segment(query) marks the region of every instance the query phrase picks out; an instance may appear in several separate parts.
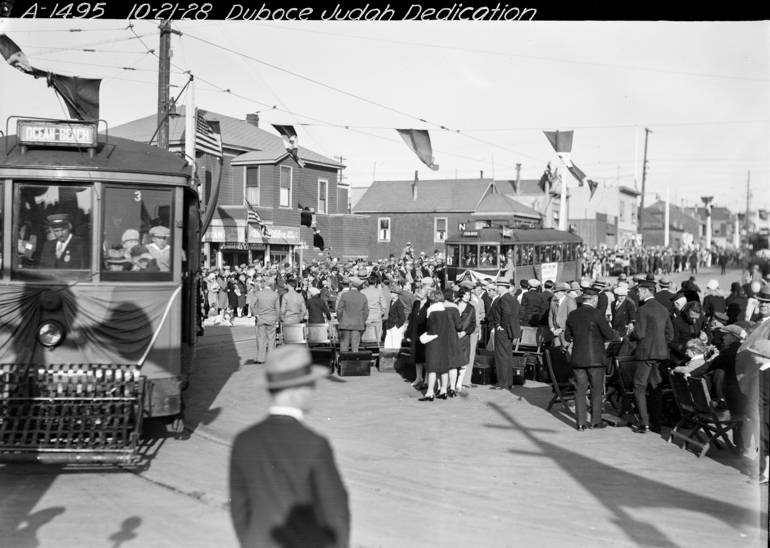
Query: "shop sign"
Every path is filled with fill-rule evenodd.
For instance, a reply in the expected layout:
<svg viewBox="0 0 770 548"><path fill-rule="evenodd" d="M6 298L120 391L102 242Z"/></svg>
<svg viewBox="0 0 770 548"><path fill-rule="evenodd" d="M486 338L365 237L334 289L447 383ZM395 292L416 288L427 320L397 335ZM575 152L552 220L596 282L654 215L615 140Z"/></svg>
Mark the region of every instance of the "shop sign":
<svg viewBox="0 0 770 548"><path fill-rule="evenodd" d="M477 237L479 236L479 232L477 231L466 231L462 232L462 234L463 237Z"/></svg>
<svg viewBox="0 0 770 548"><path fill-rule="evenodd" d="M239 227L231 226L210 226L207 230L203 238L203 241L212 242L235 242L242 238L243 232ZM241 237L239 239L239 232L241 233Z"/></svg>
<svg viewBox="0 0 770 548"><path fill-rule="evenodd" d="M234 242L227 242L220 245L220 250L263 250L266 248L265 244L256 243Z"/></svg>

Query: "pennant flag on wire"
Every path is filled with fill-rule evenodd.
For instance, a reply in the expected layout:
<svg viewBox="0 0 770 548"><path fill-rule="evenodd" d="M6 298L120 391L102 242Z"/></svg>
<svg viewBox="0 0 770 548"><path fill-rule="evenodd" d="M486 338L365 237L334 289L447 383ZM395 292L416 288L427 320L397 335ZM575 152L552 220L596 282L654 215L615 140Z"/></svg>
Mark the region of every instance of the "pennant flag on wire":
<svg viewBox="0 0 770 548"><path fill-rule="evenodd" d="M246 199L245 200L247 207L247 242L248 240L248 227L253 226L259 230L265 239L269 239L271 235L267 227L261 219L259 214L251 203Z"/></svg>
<svg viewBox="0 0 770 548"><path fill-rule="evenodd" d="M438 170L439 166L435 164L429 135L427 130L403 129L397 129L397 131L407 145L418 157L424 164L434 171Z"/></svg>
<svg viewBox="0 0 770 548"><path fill-rule="evenodd" d="M27 73L31 73L33 70L26 56L20 48L4 33L0 33L0 53L6 61L7 63L21 71Z"/></svg>
<svg viewBox="0 0 770 548"><path fill-rule="evenodd" d="M590 190L590 198L592 198L598 185L598 182L588 179L585 173L577 167L571 159L571 153L574 131L560 131L544 131L547 138L562 161L570 172L576 179L581 187L587 182Z"/></svg>
<svg viewBox="0 0 770 548"><path fill-rule="evenodd" d="M65 76L32 67L23 51L6 35L0 32L0 55L13 67L36 78L46 78L48 87L52 87L64 101L71 118L82 120L99 120L99 91L101 79L93 79Z"/></svg>
<svg viewBox="0 0 770 548"><path fill-rule="evenodd" d="M209 154L219 158L223 158L222 144L221 135L214 131L211 124L198 111L196 122L196 143L195 145L196 151Z"/></svg>
<svg viewBox="0 0 770 548"><path fill-rule="evenodd" d="M298 136L292 125L280 125L272 124L273 126L279 133L283 139L285 147L287 151L297 163L301 167L305 167L305 164L299 156L298 147Z"/></svg>

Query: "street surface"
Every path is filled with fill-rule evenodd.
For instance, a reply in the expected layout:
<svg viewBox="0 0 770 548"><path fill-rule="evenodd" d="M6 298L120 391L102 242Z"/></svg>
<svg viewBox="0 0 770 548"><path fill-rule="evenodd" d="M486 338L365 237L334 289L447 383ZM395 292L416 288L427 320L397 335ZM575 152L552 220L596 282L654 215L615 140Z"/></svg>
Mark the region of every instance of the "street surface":
<svg viewBox="0 0 770 548"><path fill-rule="evenodd" d="M418 402L419 394L398 374L373 371L371 377L332 377L321 382L307 424L331 440L341 473L349 491L352 516L352 547L495 547L560 546L685 548L702 547L767 547L767 486L751 485L730 453L713 448L701 459L655 434L635 435L628 427L578 433L573 418L558 405L546 413L551 386L531 381L508 392L480 386L450 401ZM208 327L199 342L198 367L186 396L186 433L176 438L151 427L144 444L144 466L133 470L110 467L83 468L23 465L0 465L0 546L11 548L44 547L237 547L229 516L227 487L229 444L236 433L264 416L270 401L264 387L264 366L254 365L254 327ZM712 276L726 289L741 273L730 269L727 276L715 276L716 268L695 276L701 289ZM677 285L690 273L672 276Z"/></svg>

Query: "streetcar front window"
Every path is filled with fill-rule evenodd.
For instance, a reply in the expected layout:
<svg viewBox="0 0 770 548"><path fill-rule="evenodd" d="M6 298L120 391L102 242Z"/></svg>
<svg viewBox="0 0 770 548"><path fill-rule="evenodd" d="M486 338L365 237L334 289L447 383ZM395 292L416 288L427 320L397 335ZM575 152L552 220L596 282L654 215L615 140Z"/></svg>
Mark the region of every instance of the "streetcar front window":
<svg viewBox="0 0 770 548"><path fill-rule="evenodd" d="M84 280L91 278L92 255L91 251L92 231L92 209L93 199L91 186L48 185L42 184L16 184L14 197L16 249L13 266L15 274L22 277L49 278Z"/></svg>
<svg viewBox="0 0 770 548"><path fill-rule="evenodd" d="M174 243L172 239L172 205L173 191L143 187L115 187L105 186L104 190L101 241L101 268L103 280L118 281L149 281L170 280Z"/></svg>

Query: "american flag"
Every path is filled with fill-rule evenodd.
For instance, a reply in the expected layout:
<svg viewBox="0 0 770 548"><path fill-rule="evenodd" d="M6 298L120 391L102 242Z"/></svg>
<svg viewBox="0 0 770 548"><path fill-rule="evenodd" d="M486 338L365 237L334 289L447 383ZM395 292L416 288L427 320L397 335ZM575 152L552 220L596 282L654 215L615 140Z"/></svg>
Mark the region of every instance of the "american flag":
<svg viewBox="0 0 770 548"><path fill-rule="evenodd" d="M223 157L221 136L213 131L209 124L200 113L197 114L196 135L196 150L205 153L221 158Z"/></svg>
<svg viewBox="0 0 770 548"><path fill-rule="evenodd" d="M247 206L247 225L253 225L260 230L264 238L268 239L271 235L266 226L262 221L260 216L252 204L246 199L245 201ZM247 227L247 236L248 234L248 226Z"/></svg>

